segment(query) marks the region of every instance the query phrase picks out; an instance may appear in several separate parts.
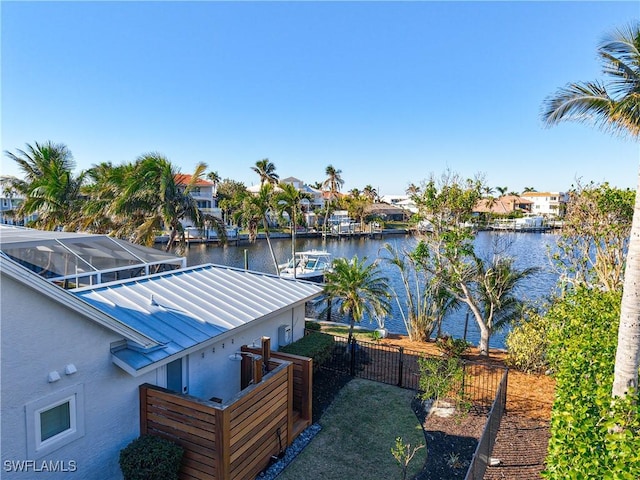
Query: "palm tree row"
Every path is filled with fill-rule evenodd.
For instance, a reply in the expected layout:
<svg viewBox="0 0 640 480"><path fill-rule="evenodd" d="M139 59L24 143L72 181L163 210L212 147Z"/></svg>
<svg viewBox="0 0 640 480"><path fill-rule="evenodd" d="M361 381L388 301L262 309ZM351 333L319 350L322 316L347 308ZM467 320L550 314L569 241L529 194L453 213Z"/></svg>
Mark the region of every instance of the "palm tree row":
<svg viewBox="0 0 640 480"><path fill-rule="evenodd" d="M164 230L170 231L166 249L185 246L185 232L181 220L188 219L197 227L212 226L224 239L225 229L220 219L202 214L190 193L198 182L204 177L207 166L202 163L198 164L187 185L178 185L177 180L178 171L167 158L157 153L149 153L141 156L134 162L115 166L110 163L101 163L75 176L71 173L75 166L71 154L66 146L49 142L42 144L36 143L32 146L28 145L26 151L18 150L17 154L6 152L7 156L16 162L25 178L2 177L3 187L25 198L13 215L24 218L37 214L32 226L49 230L60 228L71 231L77 230L108 234L146 245L152 244L157 234Z"/></svg>

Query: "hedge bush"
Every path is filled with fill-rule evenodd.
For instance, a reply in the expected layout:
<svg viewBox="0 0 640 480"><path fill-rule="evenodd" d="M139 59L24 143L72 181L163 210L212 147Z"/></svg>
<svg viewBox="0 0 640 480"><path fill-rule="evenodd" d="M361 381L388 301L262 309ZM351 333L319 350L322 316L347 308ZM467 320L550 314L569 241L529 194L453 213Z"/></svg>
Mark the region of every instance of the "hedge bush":
<svg viewBox="0 0 640 480"><path fill-rule="evenodd" d="M459 358L471 347L470 343L463 339L458 339L451 337L453 336L445 335L444 336L437 338L435 342L437 347L442 353L448 357L452 357Z"/></svg>
<svg viewBox="0 0 640 480"><path fill-rule="evenodd" d="M513 328L506 336L506 344L508 352L506 362L509 367L528 373L541 373L545 371L549 368L547 357L548 341L548 321L546 317L533 313L528 316L527 320Z"/></svg>
<svg viewBox="0 0 640 480"><path fill-rule="evenodd" d="M307 321L309 320L305 321L305 329L308 330L317 331L321 330L321 324L315 321Z"/></svg>
<svg viewBox="0 0 640 480"><path fill-rule="evenodd" d="M119 463L125 480L178 480L184 450L180 445L161 437L149 435L143 435L133 441L120 452Z"/></svg>
<svg viewBox="0 0 640 480"><path fill-rule="evenodd" d="M316 332L312 332L297 341L285 346L280 347L280 352L312 358L313 360L314 369L317 369L331 358L334 345L334 339L332 335Z"/></svg>
<svg viewBox="0 0 640 480"><path fill-rule="evenodd" d="M556 373L556 390L551 422L551 436L548 449L547 468L543 475L547 479L640 479L640 412L637 392L612 404L611 396L621 296L618 292L604 292L583 289L571 294L553 306L547 315L550 322L549 339L549 363Z"/></svg>

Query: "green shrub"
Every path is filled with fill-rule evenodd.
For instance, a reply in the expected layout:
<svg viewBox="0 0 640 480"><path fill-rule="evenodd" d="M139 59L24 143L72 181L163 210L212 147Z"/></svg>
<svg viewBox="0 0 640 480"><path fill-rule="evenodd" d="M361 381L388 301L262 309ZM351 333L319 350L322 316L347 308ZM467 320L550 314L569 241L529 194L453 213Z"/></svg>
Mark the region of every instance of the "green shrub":
<svg viewBox="0 0 640 480"><path fill-rule="evenodd" d="M125 480L178 480L181 463L184 451L182 447L171 441L161 437L149 435L143 435L133 441L120 452L119 463Z"/></svg>
<svg viewBox="0 0 640 480"><path fill-rule="evenodd" d="M546 318L536 314L531 314L527 320L519 325L515 326L509 333L506 338L506 344L508 352L506 362L509 367L528 373L541 373L548 369L547 353L548 343L548 322Z"/></svg>
<svg viewBox="0 0 640 480"><path fill-rule="evenodd" d="M317 331L321 330L321 326L320 323L313 321L305 321L305 328L306 330Z"/></svg>
<svg viewBox="0 0 640 480"><path fill-rule="evenodd" d="M637 392L628 395L626 399L612 402L611 396L621 298L620 293L581 289L556 303L547 314L549 321L549 363L556 373L556 390L551 422L551 437L549 443L546 470L543 474L545 478L557 480L591 478L596 479L640 479L640 399Z"/></svg>
<svg viewBox="0 0 640 480"><path fill-rule="evenodd" d="M420 398L423 400L433 399L437 401L442 398L452 396L457 398L459 395L456 391L462 382L463 372L462 365L459 359L454 357L445 358L423 357L418 360L420 374L419 379Z"/></svg>
<svg viewBox="0 0 640 480"><path fill-rule="evenodd" d="M281 352L312 358L313 360L314 369L317 369L331 358L334 345L334 340L332 335L317 332L313 332L303 337L297 341L285 346L280 347Z"/></svg>
<svg viewBox="0 0 640 480"><path fill-rule="evenodd" d="M448 357L452 357L459 358L470 348L471 344L463 339L457 339L450 336L446 335L436 339L436 345L438 349Z"/></svg>

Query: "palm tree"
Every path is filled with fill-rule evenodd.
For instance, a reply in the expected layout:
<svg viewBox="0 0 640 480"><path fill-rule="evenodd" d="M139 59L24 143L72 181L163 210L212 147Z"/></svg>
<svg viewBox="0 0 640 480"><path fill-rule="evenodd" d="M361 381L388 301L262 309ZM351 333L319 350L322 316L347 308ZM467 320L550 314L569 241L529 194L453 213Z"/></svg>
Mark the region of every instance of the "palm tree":
<svg viewBox="0 0 640 480"><path fill-rule="evenodd" d="M274 186L270 183L264 183L256 194L246 194L243 199L241 209L235 212L235 222L244 224L247 227L249 235L249 241L253 243L257 238L258 229L260 222L262 222L268 247L274 264L275 271L279 276L279 266L270 240L269 227L269 212L273 209L274 199Z"/></svg>
<svg viewBox="0 0 640 480"><path fill-rule="evenodd" d="M255 166L250 168L259 175L260 179L260 184L261 186L266 183L269 183L273 185L277 185L279 181L279 175L275 173L276 168L274 164L270 162L268 158L266 158L256 162Z"/></svg>
<svg viewBox="0 0 640 480"><path fill-rule="evenodd" d="M84 190L88 197L82 206L82 221L80 226L84 230L96 233L110 234L120 238L128 238L130 231L129 226L142 223L144 219L141 211L139 217L134 220L121 216L115 215L112 211L113 204L121 195L126 178L134 174L134 167L131 163L115 166L108 161L97 165L93 165L86 173L89 183Z"/></svg>
<svg viewBox="0 0 640 480"><path fill-rule="evenodd" d="M370 185L366 185L363 189L362 194L366 197L373 203L377 202L378 197L378 193L376 189Z"/></svg>
<svg viewBox="0 0 640 480"><path fill-rule="evenodd" d="M481 336L479 346L480 353L488 352L490 336L496 331L500 330L520 317L525 302L516 291L517 287L528 277L538 272L539 268L533 267L517 270L514 266L514 258L495 255L490 261L477 260L477 294L475 302L466 302L472 312L476 316L476 320L481 317L483 321L477 321Z"/></svg>
<svg viewBox="0 0 640 480"><path fill-rule="evenodd" d="M277 193L275 198L277 207L280 214L284 212L288 212L291 222L291 258L295 259L295 248L298 210L303 199L311 200L312 196L305 192L298 190L293 184L287 183L280 183L279 188L280 186L281 192ZM295 267L293 270L295 278Z"/></svg>
<svg viewBox="0 0 640 480"><path fill-rule="evenodd" d="M408 196L413 197L419 195L421 192L421 188L413 183L410 183L405 192Z"/></svg>
<svg viewBox="0 0 640 480"><path fill-rule="evenodd" d="M404 298L404 305L400 305L399 294L390 286L397 303L410 339L414 341L428 341L436 327L439 329L445 315L451 310L458 307L454 297L448 294L447 290L439 285L435 276L429 274L428 269L422 268L418 257L414 257L411 252L398 250L398 248L386 242L382 248L379 258L398 269L405 293Z"/></svg>
<svg viewBox="0 0 640 480"><path fill-rule="evenodd" d="M325 233L331 206L335 202L338 193L344 184L344 181L341 176L342 170L334 168L330 163L325 170L326 178L322 185L322 190L329 193L326 199L324 225Z"/></svg>
<svg viewBox="0 0 640 480"><path fill-rule="evenodd" d="M506 186L503 187L497 186L495 190L497 190L500 195L500 196L504 196L507 192L508 191L508 187Z"/></svg>
<svg viewBox="0 0 640 480"><path fill-rule="evenodd" d="M42 144L35 142L33 146L28 144L26 150L17 150L17 154L5 151L6 156L16 162L24 175L24 179L18 179L14 177L2 177L2 184L8 188L24 196L24 201L17 209L16 216L25 218L36 213L35 226L47 230L52 230L60 227L71 230L76 229L82 200L81 189L85 181L85 175L84 171L74 177L72 170L76 167L72 155L66 146L49 141Z"/></svg>
<svg viewBox="0 0 640 480"><path fill-rule="evenodd" d="M207 179L213 183L213 196L217 198L217 188L220 183L223 180L217 171L212 171L207 174Z"/></svg>
<svg viewBox="0 0 640 480"><path fill-rule="evenodd" d="M322 294L317 301L316 305L326 305L320 315L327 312L331 305L336 305L339 313L347 316L350 326L348 339L350 344L353 337L354 324L361 322L363 318L368 317L372 319L388 315L391 310L388 279L382 276L378 264L374 262L367 264L367 258L358 259L355 255L352 259L338 258L332 262L332 271L325 273L325 283Z"/></svg>
<svg viewBox="0 0 640 480"><path fill-rule="evenodd" d="M640 136L640 24L634 23L605 37L597 50L603 65L603 72L610 81L606 85L600 81L573 83L558 90L556 94L547 98L544 103L542 118L550 126L566 121L588 122L605 131L630 136L636 141ZM640 363L640 304L637 300L640 296L640 178L639 174L629 246L626 261L612 394L613 397L625 396L631 387L637 388Z"/></svg>
<svg viewBox="0 0 640 480"><path fill-rule="evenodd" d="M129 226L133 228L133 242L150 245L154 242L157 232L165 228L170 229L170 236L165 248L167 252L177 245L179 251L183 250L186 244L185 232L181 220L189 219L195 227L204 228L206 220L210 222L221 238L225 238L226 232L220 219L202 214L190 192L203 177L207 166L203 163L199 163L186 186L177 185L176 178L179 172L167 158L157 153L151 153L140 156L124 181L120 195L113 203L111 211L114 215L127 218ZM139 218L144 219L140 224Z"/></svg>

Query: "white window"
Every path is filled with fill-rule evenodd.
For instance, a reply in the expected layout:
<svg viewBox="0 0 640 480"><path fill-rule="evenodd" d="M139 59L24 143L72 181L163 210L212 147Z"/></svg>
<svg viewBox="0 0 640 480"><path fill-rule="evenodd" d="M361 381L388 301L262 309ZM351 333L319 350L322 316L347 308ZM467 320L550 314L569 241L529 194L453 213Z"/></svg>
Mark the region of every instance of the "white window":
<svg viewBox="0 0 640 480"><path fill-rule="evenodd" d="M58 449L79 438L84 436L84 395L83 384L63 389L26 405L27 427L27 441L29 457L36 459Z"/></svg>

